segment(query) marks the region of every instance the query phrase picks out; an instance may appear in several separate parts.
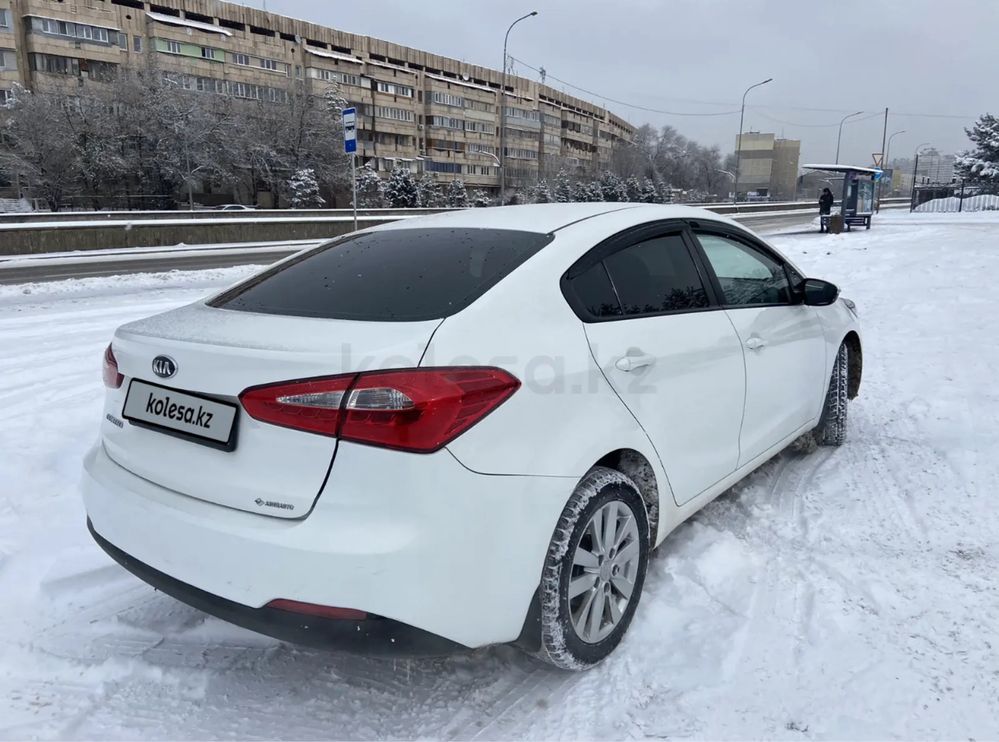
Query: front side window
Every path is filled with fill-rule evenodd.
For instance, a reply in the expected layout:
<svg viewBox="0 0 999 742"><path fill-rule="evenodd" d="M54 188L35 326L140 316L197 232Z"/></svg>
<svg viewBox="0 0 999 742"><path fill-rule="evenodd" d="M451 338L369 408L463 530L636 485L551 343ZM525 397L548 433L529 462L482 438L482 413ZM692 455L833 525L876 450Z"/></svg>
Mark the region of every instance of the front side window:
<svg viewBox="0 0 999 742"><path fill-rule="evenodd" d="M746 306L791 303L788 278L782 265L765 253L743 242L720 235L698 233L697 237L721 287L726 306Z"/></svg>

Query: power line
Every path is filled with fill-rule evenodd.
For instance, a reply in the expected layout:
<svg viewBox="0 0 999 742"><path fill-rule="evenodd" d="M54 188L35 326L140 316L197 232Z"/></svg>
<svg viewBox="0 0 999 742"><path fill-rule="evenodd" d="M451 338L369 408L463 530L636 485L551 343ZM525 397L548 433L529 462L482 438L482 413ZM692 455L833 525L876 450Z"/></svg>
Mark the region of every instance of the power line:
<svg viewBox="0 0 999 742"><path fill-rule="evenodd" d="M557 77L546 71L546 78L559 82L568 87L579 91L591 96L623 106L637 110L674 116L697 117L711 117L738 114L739 110L719 112L701 113L669 111L635 104L613 98L573 84ZM514 61L540 74L541 69L532 66L521 60L511 56Z"/></svg>
<svg viewBox="0 0 999 742"><path fill-rule="evenodd" d="M568 87L594 97L636 110L667 115L689 117L705 117L728 116L740 113L738 109L718 112L680 112L654 108L613 98L574 84L553 75L545 70L546 78L560 83ZM839 109L778 104L758 105L746 105L747 111L778 110L841 114L850 112L849 109ZM947 114L914 112L897 112L893 110L890 114L894 117L913 117L949 119L972 121L977 119L977 115ZM716 106L736 106L738 103L694 100L688 99L674 99L697 104ZM838 126L838 122L833 124L797 124L770 117L774 121L790 125L806 127L817 127ZM529 69L540 74L543 68L535 67L520 59L510 55L511 59ZM867 118L872 118L883 115L881 111Z"/></svg>

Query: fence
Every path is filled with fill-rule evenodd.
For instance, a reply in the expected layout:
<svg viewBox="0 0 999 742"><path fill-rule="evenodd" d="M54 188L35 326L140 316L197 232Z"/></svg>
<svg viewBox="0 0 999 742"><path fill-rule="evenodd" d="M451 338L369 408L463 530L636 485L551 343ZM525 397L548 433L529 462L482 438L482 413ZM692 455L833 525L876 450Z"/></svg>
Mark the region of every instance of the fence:
<svg viewBox="0 0 999 742"><path fill-rule="evenodd" d="M913 186L909 211L919 213L955 213L999 210L999 195L982 193L979 187L966 185L962 180L950 183L926 183Z"/></svg>

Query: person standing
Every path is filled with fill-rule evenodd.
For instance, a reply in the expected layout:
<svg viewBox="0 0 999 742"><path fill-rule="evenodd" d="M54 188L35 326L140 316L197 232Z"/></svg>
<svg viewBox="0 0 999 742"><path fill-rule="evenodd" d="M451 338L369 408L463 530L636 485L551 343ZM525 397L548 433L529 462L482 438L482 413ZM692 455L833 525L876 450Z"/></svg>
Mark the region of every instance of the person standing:
<svg viewBox="0 0 999 742"><path fill-rule="evenodd" d="M819 207L820 215L830 215L832 207L834 203L834 196L828 187L824 188L819 198Z"/></svg>

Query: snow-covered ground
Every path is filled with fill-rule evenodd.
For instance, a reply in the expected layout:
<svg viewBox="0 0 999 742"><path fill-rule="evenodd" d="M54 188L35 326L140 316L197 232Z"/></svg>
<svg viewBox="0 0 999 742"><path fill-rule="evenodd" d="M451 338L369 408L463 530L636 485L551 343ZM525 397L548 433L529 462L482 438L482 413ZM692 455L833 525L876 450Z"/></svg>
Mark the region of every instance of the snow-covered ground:
<svg viewBox="0 0 999 742"><path fill-rule="evenodd" d="M950 738L999 738L999 390L995 317L999 316L999 213L880 216L872 230L839 235L803 234L774 238L809 274L837 281L857 303L866 329L865 375L861 397L851 405L850 440L844 448L807 454L784 453L673 534L653 559L644 597L629 636L611 660L585 675L562 674L504 647L433 661L384 661L296 648L226 625L155 592L114 565L89 539L77 487L81 457L95 436L101 403L100 356L115 325L189 301L247 273L248 268L0 288L0 738L348 738Z"/></svg>

